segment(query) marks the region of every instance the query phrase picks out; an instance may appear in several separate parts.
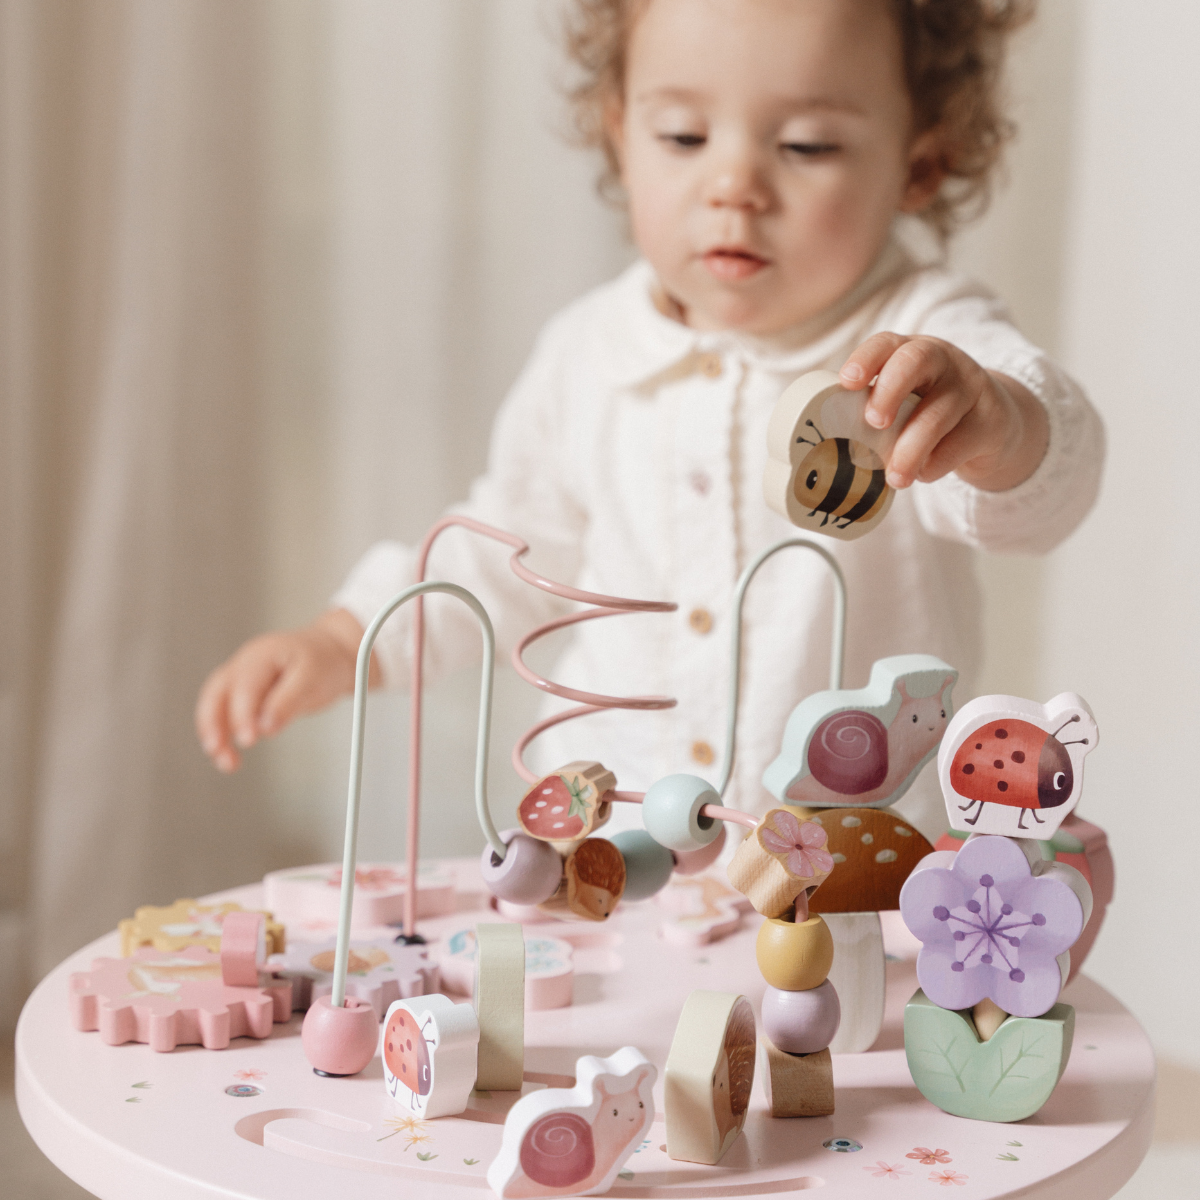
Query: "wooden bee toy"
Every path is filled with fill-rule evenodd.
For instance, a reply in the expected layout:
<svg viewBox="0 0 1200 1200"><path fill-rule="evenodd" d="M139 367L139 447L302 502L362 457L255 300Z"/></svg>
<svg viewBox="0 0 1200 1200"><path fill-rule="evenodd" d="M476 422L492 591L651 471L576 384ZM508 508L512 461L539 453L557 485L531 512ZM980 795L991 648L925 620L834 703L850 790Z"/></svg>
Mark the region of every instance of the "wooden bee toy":
<svg viewBox="0 0 1200 1200"><path fill-rule="evenodd" d="M799 378L784 391L773 411L768 428L768 460L764 474L764 497L768 505L795 525L850 541L870 531L884 518L895 492L886 482L885 470L892 448L919 398L910 395L902 404L894 422L887 430L874 429L864 419L867 392L846 392L832 371L813 371Z"/></svg>
<svg viewBox="0 0 1200 1200"><path fill-rule="evenodd" d="M1077 804L1082 790L1084 759L1098 743L1098 728L1087 702L1073 693L1062 693L1044 705L1011 696L983 696L969 703L950 721L938 755L938 773L953 828L965 831L1049 840Z"/></svg>

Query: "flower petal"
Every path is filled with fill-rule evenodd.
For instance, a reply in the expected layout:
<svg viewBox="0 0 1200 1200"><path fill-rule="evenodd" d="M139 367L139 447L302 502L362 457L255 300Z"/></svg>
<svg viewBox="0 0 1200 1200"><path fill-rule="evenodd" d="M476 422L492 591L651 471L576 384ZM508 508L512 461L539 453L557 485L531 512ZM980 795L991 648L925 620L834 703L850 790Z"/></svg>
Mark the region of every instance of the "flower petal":
<svg viewBox="0 0 1200 1200"><path fill-rule="evenodd" d="M816 848L823 847L828 839L827 831L814 821L806 821L800 825L800 840L805 847Z"/></svg>

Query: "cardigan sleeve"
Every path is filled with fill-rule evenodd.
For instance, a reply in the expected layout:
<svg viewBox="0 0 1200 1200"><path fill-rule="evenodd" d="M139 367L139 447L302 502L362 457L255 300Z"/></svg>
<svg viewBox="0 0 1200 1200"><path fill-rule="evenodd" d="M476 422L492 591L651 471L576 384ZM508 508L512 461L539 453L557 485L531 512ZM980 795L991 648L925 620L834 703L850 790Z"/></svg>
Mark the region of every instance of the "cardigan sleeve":
<svg viewBox="0 0 1200 1200"><path fill-rule="evenodd" d="M1105 448L1104 430L1100 418L1076 382L1016 329L1002 303L980 287L937 271L910 299L925 298L908 322L912 332L941 338L961 348L985 368L1004 374L1024 385L1045 407L1049 423L1049 441L1043 460L1028 479L1008 491L987 492L970 485L953 473L932 484L914 484L914 502L923 525L930 533L992 552L1041 554L1052 549L1074 531L1089 511L1099 491Z"/></svg>
<svg viewBox="0 0 1200 1200"><path fill-rule="evenodd" d="M563 368L571 341L569 310L544 329L528 362L500 408L493 427L486 472L472 483L467 500L449 509L516 534L535 547L525 563L559 582L572 582L580 571L579 549L587 519L586 507L573 489L568 464ZM509 566L512 548L459 527L443 531L431 553L426 577L456 582L476 594L488 612L496 632L498 656L505 656L530 627L565 611L565 603L516 578ZM330 601L333 606L347 609L366 627L386 601L415 581L417 549L390 540L371 546ZM478 658L480 637L476 620L464 605L449 597L431 596L426 601L425 665L430 679ZM406 687L411 665L412 605L405 605L382 629L374 647L386 687Z"/></svg>

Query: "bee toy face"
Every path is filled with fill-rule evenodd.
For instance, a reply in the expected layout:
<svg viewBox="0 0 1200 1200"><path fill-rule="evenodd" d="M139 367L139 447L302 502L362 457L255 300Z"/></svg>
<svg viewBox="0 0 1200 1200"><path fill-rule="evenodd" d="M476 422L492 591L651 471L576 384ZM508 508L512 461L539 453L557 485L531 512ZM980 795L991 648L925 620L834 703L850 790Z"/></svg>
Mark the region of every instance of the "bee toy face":
<svg viewBox="0 0 1200 1200"><path fill-rule="evenodd" d="M798 526L849 541L869 531L884 517L894 494L885 479L885 466L890 450L919 398L910 395L890 428L882 431L868 425L863 416L868 392L846 392L831 371L813 371L787 388L776 405L768 429L768 462L764 474L764 496L768 505Z"/></svg>
<svg viewBox="0 0 1200 1200"><path fill-rule="evenodd" d="M939 775L952 828L972 832L999 834L1043 840L1050 838L1077 803L1082 789L1084 757L1096 746L1098 733L1095 720L1083 699L1066 692L1043 706L1013 697L993 696L980 698L965 706L949 725L939 756Z"/></svg>

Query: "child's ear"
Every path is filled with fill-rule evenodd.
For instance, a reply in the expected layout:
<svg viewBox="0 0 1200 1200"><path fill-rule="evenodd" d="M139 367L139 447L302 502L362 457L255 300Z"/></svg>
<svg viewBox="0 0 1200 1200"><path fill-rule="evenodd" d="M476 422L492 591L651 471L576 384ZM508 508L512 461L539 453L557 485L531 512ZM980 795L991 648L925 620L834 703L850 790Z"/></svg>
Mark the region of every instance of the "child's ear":
<svg viewBox="0 0 1200 1200"><path fill-rule="evenodd" d="M909 174L901 204L901 210L907 213L918 213L935 198L946 175L943 138L942 131L936 128L927 131L915 138L909 151Z"/></svg>

